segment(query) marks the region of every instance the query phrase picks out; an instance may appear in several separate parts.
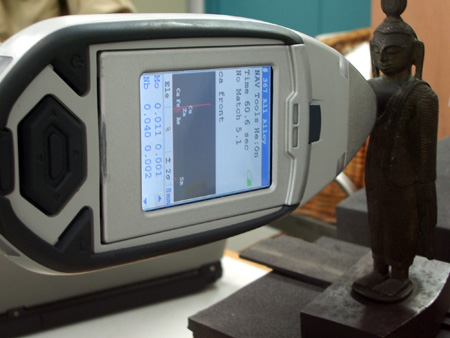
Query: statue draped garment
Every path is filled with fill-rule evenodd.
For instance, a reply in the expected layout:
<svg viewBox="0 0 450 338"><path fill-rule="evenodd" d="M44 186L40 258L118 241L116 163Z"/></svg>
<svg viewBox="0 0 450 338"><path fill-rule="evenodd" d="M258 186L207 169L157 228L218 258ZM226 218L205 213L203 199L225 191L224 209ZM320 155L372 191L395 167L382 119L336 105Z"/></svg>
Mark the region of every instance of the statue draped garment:
<svg viewBox="0 0 450 338"><path fill-rule="evenodd" d="M411 78L391 96L384 111L379 113L375 126L371 134L366 160L366 190L369 215L369 224L373 257L382 259L385 263L396 267L407 268L411 265L416 254L420 254L432 259L434 231L437 214L436 208L424 212L423 196L419 191L420 184L433 183L432 189L435 189L434 183L436 176L436 152L438 109L437 96L426 82Z"/></svg>

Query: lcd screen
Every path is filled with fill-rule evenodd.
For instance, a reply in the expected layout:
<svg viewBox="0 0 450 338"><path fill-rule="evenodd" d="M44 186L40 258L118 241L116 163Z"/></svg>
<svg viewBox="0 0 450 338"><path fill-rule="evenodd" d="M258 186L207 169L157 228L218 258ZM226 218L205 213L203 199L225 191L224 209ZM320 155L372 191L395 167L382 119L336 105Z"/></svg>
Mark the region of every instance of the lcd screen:
<svg viewBox="0 0 450 338"><path fill-rule="evenodd" d="M269 187L271 183L271 110L272 70L270 66L245 67L180 71L142 74L140 80L141 159L142 210L146 211Z"/></svg>

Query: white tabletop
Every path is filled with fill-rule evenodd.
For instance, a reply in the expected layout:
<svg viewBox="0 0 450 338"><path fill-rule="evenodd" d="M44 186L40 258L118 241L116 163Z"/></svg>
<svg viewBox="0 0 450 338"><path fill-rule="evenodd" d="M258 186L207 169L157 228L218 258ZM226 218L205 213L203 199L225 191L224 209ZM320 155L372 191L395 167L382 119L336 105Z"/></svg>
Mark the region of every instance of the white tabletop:
<svg viewBox="0 0 450 338"><path fill-rule="evenodd" d="M241 288L266 274L268 270L249 264L244 261L225 256L222 260L223 277L214 284L199 293L138 308L90 320L27 336L35 338L88 337L131 337L184 338L192 338L193 334L187 327L189 317L227 297Z"/></svg>

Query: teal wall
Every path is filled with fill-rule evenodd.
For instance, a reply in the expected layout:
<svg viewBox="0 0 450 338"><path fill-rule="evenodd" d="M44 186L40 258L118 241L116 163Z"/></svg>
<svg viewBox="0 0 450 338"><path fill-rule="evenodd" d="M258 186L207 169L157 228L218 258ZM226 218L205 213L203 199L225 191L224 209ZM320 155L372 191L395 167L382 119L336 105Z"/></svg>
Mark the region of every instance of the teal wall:
<svg viewBox="0 0 450 338"><path fill-rule="evenodd" d="M371 0L205 0L205 12L209 13L233 15L253 18L278 24L297 30L312 36L324 33L343 31L351 30L370 26L370 16Z"/></svg>

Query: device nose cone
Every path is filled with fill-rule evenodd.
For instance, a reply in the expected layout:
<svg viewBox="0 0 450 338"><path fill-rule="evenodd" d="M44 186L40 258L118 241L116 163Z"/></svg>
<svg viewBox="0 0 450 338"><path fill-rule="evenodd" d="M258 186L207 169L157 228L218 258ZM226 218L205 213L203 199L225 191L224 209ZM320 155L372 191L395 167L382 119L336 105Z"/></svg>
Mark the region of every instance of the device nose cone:
<svg viewBox="0 0 450 338"><path fill-rule="evenodd" d="M347 155L349 159L355 155L366 140L372 129L375 123L377 107L376 98L374 93L368 82L364 80L360 73L353 67L350 67L349 76L350 96L349 101L348 136Z"/></svg>

